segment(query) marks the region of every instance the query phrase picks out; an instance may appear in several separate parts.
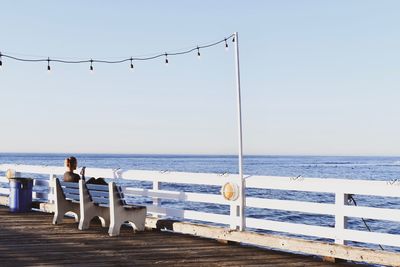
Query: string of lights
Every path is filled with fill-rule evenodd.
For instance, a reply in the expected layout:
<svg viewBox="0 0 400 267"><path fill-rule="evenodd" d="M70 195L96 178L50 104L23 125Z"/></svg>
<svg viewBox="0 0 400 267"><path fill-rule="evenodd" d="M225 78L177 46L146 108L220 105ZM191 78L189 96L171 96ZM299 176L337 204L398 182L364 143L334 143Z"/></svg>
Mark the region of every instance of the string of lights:
<svg viewBox="0 0 400 267"><path fill-rule="evenodd" d="M130 68L133 69L134 67L134 61L144 61L153 60L161 57L165 57L165 64L169 64L169 57L183 55L188 54L196 51L199 58L201 55L200 50L219 45L223 44L226 49L229 47L228 42L229 41L235 42L235 33L223 39L209 44L203 45L199 45L193 48L181 51L167 53L167 52L145 57L129 57L118 60L105 60L97 59L73 60L68 60L57 58L58 57L52 58L49 57L45 58L27 58L19 57L4 53L0 52L0 67L4 66L3 65L3 58L5 58L22 62L28 62L32 63L43 62L47 62L47 70L50 71L51 69L51 62L57 63L72 64L81 64L90 63L90 71L94 71L94 63L115 64L119 64L127 62L130 62Z"/></svg>

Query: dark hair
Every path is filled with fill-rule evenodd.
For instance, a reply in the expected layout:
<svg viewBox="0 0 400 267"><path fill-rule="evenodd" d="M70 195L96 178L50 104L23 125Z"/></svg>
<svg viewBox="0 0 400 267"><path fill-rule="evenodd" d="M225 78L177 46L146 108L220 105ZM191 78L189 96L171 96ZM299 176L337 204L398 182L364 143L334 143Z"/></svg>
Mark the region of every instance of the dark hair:
<svg viewBox="0 0 400 267"><path fill-rule="evenodd" d="M77 159L75 157L71 156L71 157L66 158L65 163L66 163L66 167L76 166L77 164Z"/></svg>

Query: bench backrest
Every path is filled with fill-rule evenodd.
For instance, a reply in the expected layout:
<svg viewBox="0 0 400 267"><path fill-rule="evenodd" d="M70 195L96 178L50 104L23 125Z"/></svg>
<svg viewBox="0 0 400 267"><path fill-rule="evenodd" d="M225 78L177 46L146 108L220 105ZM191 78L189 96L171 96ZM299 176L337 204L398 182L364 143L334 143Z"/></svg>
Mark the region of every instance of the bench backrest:
<svg viewBox="0 0 400 267"><path fill-rule="evenodd" d="M109 205L109 189L108 185L87 184L86 184L85 185L89 194L89 196L92 202L97 205Z"/></svg>
<svg viewBox="0 0 400 267"><path fill-rule="evenodd" d="M59 180L62 191L66 200L70 200L75 202L79 202L80 201L79 190L79 185L78 183L70 182L64 182Z"/></svg>
<svg viewBox="0 0 400 267"><path fill-rule="evenodd" d="M89 184L86 183L85 185L88 191L91 200L97 205L109 205L109 185L105 185ZM126 202L120 186L116 186L116 188L118 193L119 201L120 199L122 205L126 205Z"/></svg>
<svg viewBox="0 0 400 267"><path fill-rule="evenodd" d="M93 203L97 205L108 206L109 204L109 185L105 185L91 184L83 183L87 190L90 198ZM76 202L80 202L79 187L79 183L69 182L65 182L57 179L60 184L65 199L71 201ZM127 205L124 194L123 194L121 186L115 185L118 197L122 205ZM114 183L113 184L114 187Z"/></svg>

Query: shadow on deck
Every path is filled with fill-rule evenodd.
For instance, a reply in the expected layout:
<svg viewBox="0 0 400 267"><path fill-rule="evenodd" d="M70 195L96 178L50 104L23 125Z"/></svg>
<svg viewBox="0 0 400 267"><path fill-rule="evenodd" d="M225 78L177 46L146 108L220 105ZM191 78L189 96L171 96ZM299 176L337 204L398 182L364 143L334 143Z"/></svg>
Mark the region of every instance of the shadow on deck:
<svg viewBox="0 0 400 267"><path fill-rule="evenodd" d="M21 214L10 213L7 207L1 206L0 211L0 261L2 266L41 266L45 265L102 266L152 266L156 265L165 266L352 266L347 264L333 264L323 262L319 259L313 257L286 253L233 244L225 245L213 240L166 232L153 231L139 232L134 234L131 228L122 228L120 237L109 237L106 228L101 228L98 223L93 223L89 230L79 231L75 222L69 218L59 225L51 225L52 214L37 212Z"/></svg>

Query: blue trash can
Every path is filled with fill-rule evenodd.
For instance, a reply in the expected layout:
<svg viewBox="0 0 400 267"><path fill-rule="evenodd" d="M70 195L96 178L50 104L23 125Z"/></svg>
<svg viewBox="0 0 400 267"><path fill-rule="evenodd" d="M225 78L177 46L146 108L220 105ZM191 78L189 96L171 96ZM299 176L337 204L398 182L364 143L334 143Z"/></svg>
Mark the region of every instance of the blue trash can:
<svg viewBox="0 0 400 267"><path fill-rule="evenodd" d="M33 179L29 178L9 178L10 189L9 202L9 207L11 212L27 212L31 211L32 205L32 195Z"/></svg>

